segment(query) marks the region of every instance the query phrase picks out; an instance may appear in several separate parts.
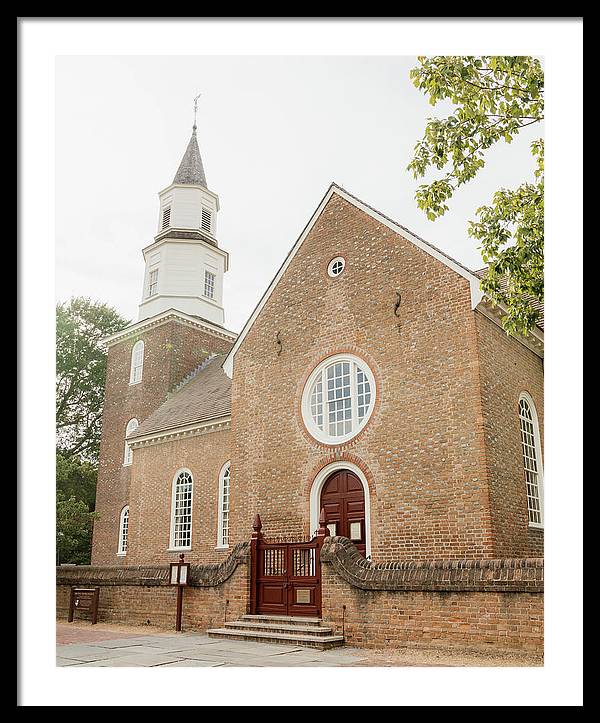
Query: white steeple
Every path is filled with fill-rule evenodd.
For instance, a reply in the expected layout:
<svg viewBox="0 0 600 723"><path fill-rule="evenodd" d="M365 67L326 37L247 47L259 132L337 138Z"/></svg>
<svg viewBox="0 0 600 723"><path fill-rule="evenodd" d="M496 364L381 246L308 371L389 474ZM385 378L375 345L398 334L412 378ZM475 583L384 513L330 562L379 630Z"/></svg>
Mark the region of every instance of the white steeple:
<svg viewBox="0 0 600 723"><path fill-rule="evenodd" d="M139 321L144 320L170 309L175 309L207 320L220 325L224 325L223 294L223 277L228 267L228 254L219 248L216 238L216 225L219 202L218 195L208 189L196 135L197 127L194 119L192 134L186 150L172 183L159 193L160 205L157 234L152 244L142 250L146 264L142 300L139 306Z"/></svg>

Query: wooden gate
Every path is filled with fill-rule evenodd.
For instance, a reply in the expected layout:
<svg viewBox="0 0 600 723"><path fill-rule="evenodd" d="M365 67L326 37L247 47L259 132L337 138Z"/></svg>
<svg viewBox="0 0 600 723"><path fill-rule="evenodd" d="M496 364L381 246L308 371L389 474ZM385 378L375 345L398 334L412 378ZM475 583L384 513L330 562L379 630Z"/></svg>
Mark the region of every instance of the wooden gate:
<svg viewBox="0 0 600 723"><path fill-rule="evenodd" d="M325 537L329 535L329 531L322 521L315 537L307 541L268 540L263 537L260 516L257 515L254 522L251 549L251 582L250 613L254 614L321 617L321 584L320 551Z"/></svg>

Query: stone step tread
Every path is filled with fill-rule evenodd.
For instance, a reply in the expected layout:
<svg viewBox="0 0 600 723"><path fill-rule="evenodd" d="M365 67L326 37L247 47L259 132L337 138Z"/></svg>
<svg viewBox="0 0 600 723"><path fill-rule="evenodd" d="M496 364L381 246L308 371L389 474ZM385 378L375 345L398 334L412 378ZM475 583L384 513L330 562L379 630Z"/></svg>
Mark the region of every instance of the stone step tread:
<svg viewBox="0 0 600 723"><path fill-rule="evenodd" d="M291 624L306 625L310 624L317 625L322 624L322 618L303 616L289 616L267 615L254 615L246 614L241 617L241 620L258 621L263 621L286 622Z"/></svg>
<svg viewBox="0 0 600 723"><path fill-rule="evenodd" d="M268 623L260 621L255 622L253 621L239 620L224 623L226 628L235 628L245 630L261 630L267 632L298 632L315 635L317 637L334 633L333 626L315 626L289 625L282 623Z"/></svg>
<svg viewBox="0 0 600 723"><path fill-rule="evenodd" d="M222 637L228 637L257 638L283 642L298 643L316 643L320 644L337 643L344 643L344 637L340 635L331 635L323 637L319 637L303 635L297 635L281 633L271 633L247 630L239 631L224 628L208 629L206 632L209 636Z"/></svg>

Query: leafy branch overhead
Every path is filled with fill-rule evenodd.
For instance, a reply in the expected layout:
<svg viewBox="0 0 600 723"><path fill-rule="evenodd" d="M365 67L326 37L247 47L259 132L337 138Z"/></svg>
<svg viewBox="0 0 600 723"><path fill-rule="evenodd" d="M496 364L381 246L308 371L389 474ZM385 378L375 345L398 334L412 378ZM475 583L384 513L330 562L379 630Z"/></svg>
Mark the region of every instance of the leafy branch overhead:
<svg viewBox="0 0 600 723"><path fill-rule="evenodd" d="M485 151L500 141L511 143L523 128L540 123L544 116L544 76L539 60L526 56L438 56L430 58L419 57L419 66L410 71L414 85L428 96L431 105L447 100L457 107L447 118L428 118L423 138L416 146L408 168L417 180L433 169L443 172L440 177L418 187L415 197L419 206L432 222L449 210L448 202L458 187L472 180L485 165ZM543 140L539 139L530 145L536 164L533 182L523 184L514 190L501 189L493 196L492 204L477 209L478 220L469 223L469 234L481 242L482 257L488 268L481 287L493 301L507 308L502 324L509 333L528 333L535 325L539 314L536 301L543 302L543 193L544 187Z"/></svg>

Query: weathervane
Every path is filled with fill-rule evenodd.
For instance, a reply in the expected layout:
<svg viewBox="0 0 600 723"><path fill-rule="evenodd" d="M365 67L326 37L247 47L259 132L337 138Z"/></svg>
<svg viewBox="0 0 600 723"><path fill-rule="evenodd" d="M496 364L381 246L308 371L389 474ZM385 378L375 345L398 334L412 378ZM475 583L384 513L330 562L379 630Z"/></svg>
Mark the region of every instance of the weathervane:
<svg viewBox="0 0 600 723"><path fill-rule="evenodd" d="M201 95L201 93L199 93L194 99L194 119L193 130L196 130L197 127L196 123L197 109L197 102Z"/></svg>

